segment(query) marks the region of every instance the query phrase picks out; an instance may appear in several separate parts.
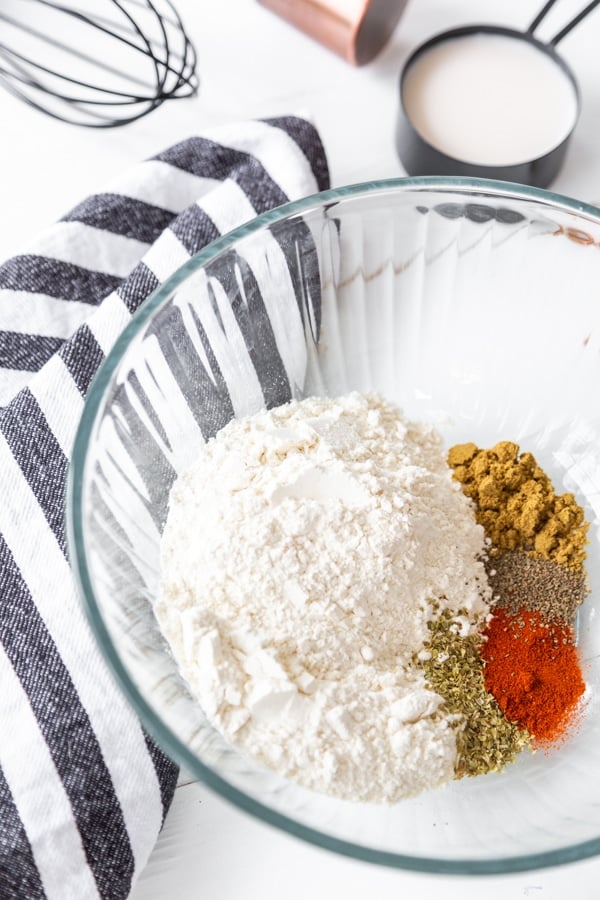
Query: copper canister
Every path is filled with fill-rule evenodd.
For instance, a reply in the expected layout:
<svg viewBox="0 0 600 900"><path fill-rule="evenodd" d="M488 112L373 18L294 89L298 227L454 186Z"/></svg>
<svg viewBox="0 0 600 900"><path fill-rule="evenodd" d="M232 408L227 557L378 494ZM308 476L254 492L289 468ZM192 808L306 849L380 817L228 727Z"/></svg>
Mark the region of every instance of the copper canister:
<svg viewBox="0 0 600 900"><path fill-rule="evenodd" d="M354 65L360 66L372 60L388 41L406 5L407 0L258 0L262 5L268 8Z"/></svg>

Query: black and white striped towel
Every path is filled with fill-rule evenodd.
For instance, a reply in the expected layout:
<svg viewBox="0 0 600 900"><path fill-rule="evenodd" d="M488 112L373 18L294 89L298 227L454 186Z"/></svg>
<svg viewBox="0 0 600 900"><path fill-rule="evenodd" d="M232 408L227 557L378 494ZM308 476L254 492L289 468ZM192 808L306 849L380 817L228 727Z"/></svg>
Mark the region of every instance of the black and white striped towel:
<svg viewBox="0 0 600 900"><path fill-rule="evenodd" d="M188 257L220 234L264 210L328 186L327 164L318 134L310 123L295 116L244 123L187 140L136 167L106 192L88 198L44 234L26 252L0 266L0 470L3 488L0 514L0 900L80 900L127 897L152 848L173 795L176 768L149 739L114 684L95 645L77 601L67 559L64 524L64 487L70 452L86 392L100 363L140 303Z"/></svg>

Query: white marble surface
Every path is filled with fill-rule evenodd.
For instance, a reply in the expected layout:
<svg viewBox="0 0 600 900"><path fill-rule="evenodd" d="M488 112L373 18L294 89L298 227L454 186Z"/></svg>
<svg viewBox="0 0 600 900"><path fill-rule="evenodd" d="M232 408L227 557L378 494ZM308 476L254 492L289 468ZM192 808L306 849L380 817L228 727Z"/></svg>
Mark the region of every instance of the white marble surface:
<svg viewBox="0 0 600 900"><path fill-rule="evenodd" d="M393 147L398 73L404 59L418 43L444 28L485 20L516 27L528 26L542 0L411 0L391 42L375 61L363 69L354 69L259 6L254 0L175 0L198 50L201 90L194 100L169 104L131 126L101 133L58 123L26 107L0 90L0 259L24 247L31 236L132 163L217 122L295 112L310 114L323 137L334 185L404 174ZM384 900L415 896L425 900L514 900L518 898L591 900L599 895L600 859L525 874L481 879L417 874L374 867L321 851L253 820L204 788L182 779L158 844L132 895L133 900L239 900L244 897L326 900L358 900L368 894ZM564 168L552 189L589 202L600 201L600 84L597 59L600 33L600 9L561 43L561 51L578 76L584 105ZM542 38L552 35L586 0L561 0L540 32Z"/></svg>

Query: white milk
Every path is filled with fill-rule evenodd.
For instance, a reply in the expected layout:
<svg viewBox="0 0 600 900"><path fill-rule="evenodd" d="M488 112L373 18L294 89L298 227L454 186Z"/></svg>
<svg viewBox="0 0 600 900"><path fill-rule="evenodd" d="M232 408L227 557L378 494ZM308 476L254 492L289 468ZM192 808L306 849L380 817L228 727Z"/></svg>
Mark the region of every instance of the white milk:
<svg viewBox="0 0 600 900"><path fill-rule="evenodd" d="M404 80L403 97L405 109L415 128L428 143L448 155L469 163L485 165L507 165L518 164L542 156L560 144L572 130L577 116L577 99L573 84L559 66L545 53L523 40L500 35L477 34L444 41L423 54L409 69Z"/></svg>

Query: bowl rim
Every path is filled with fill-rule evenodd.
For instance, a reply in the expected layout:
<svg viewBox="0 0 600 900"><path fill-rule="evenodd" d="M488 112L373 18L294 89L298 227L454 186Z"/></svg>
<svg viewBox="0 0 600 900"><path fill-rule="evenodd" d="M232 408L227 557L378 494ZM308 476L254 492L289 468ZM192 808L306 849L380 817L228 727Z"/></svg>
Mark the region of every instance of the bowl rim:
<svg viewBox="0 0 600 900"><path fill-rule="evenodd" d="M600 837L548 851L494 859L421 857L374 849L326 834L274 810L236 788L199 760L160 717L134 682L113 643L95 593L87 558L83 519L83 486L89 446L107 389L132 342L152 317L169 299L184 280L242 239L285 219L350 198L382 192L435 191L509 200L534 201L554 211L561 211L589 218L600 225L600 207L540 188L510 182L460 176L422 176L371 180L325 190L284 204L262 213L211 242L171 274L142 304L120 334L96 373L87 394L75 437L67 479L65 509L68 553L76 588L96 642L121 691L149 733L168 756L221 796L257 818L312 844L354 859L394 868L430 873L461 875L483 875L504 874L551 867L600 855Z"/></svg>

